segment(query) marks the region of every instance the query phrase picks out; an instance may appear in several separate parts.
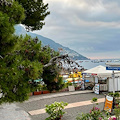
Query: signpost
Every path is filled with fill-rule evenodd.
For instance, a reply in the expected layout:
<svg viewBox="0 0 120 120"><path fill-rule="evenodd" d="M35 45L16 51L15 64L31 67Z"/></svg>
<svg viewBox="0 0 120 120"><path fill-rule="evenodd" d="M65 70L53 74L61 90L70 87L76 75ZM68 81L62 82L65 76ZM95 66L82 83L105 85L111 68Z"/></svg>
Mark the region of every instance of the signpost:
<svg viewBox="0 0 120 120"><path fill-rule="evenodd" d="M113 103L113 97L110 96L106 96L104 108L104 110L110 112L111 114Z"/></svg>

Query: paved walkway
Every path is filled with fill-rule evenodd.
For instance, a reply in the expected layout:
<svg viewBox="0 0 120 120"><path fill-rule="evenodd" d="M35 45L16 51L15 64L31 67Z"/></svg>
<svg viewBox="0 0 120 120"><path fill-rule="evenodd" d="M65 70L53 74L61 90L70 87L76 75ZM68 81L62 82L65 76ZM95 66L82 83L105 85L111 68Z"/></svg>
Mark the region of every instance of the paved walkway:
<svg viewBox="0 0 120 120"><path fill-rule="evenodd" d="M92 93L94 92L90 90L86 90L84 91L79 91L69 92L65 92L45 94L41 95L31 96L29 100L24 102L24 103L5 104L1 105L0 108L0 120L45 120L45 119L47 116L46 112L45 114L44 105L46 104L50 104L54 102L55 101L62 101L70 103L65 107L65 109L67 112L68 113L64 115L63 120L76 120L74 119L76 116L78 111L81 112L80 110L84 110L83 111L83 112L88 111L91 107L92 106L91 99L93 96L96 97L96 94ZM104 100L104 96L102 95L98 95L98 103L99 101L100 105L103 105ZM72 110L72 115L71 113ZM102 106L101 107L102 109ZM82 106L82 109L81 108Z"/></svg>
<svg viewBox="0 0 120 120"><path fill-rule="evenodd" d="M78 94L88 93L92 93L94 91L90 90L86 90L82 91L74 91L70 92L66 91L68 92L64 92L52 93L44 94L34 97L33 96L27 101L24 102L27 103L34 101L45 99L53 98L58 97L71 95Z"/></svg>
<svg viewBox="0 0 120 120"><path fill-rule="evenodd" d="M19 107L14 104L4 104L0 106L0 120L31 120L31 119L28 113L23 110Z"/></svg>
<svg viewBox="0 0 120 120"><path fill-rule="evenodd" d="M89 101L78 102L67 104L69 105L65 107L65 109L77 107L89 105L92 105L93 103L92 104L90 99ZM34 110L27 112L31 115L36 115L45 113L45 108L42 109ZM100 103L105 101L105 98L101 98L100 100L99 98L97 103Z"/></svg>

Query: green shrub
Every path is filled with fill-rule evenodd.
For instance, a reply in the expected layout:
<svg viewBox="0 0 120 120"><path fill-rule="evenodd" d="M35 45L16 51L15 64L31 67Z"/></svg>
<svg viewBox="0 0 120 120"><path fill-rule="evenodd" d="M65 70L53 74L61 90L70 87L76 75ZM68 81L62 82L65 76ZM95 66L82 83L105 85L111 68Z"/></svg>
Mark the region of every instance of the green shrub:
<svg viewBox="0 0 120 120"><path fill-rule="evenodd" d="M45 109L46 113L48 113L50 116L49 117L44 120L55 120L61 117L62 116L64 116L62 115L66 113L63 111L64 107L68 105L68 103L66 103L62 101L63 102L55 102L49 105L44 106L47 108Z"/></svg>
<svg viewBox="0 0 120 120"><path fill-rule="evenodd" d="M115 95L112 93L108 93L108 95L113 96Z"/></svg>
<svg viewBox="0 0 120 120"><path fill-rule="evenodd" d="M116 98L120 96L119 92L115 92L114 95L115 99Z"/></svg>
<svg viewBox="0 0 120 120"><path fill-rule="evenodd" d="M93 98L92 99L93 104L94 103L97 102L98 99L95 97Z"/></svg>
<svg viewBox="0 0 120 120"><path fill-rule="evenodd" d="M76 120L89 120L90 116L89 117L89 113L83 114L85 113L83 113L79 114L76 118Z"/></svg>
<svg viewBox="0 0 120 120"><path fill-rule="evenodd" d="M116 120L120 120L120 116L119 118L120 114L120 105L119 105L115 107L114 111L115 117L118 119Z"/></svg>

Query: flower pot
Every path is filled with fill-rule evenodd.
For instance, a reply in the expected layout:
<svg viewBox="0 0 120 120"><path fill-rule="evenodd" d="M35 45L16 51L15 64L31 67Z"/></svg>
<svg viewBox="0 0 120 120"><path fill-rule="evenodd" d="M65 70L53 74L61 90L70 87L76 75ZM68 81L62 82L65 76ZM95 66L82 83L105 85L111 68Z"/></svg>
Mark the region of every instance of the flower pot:
<svg viewBox="0 0 120 120"><path fill-rule="evenodd" d="M42 91L36 91L32 94L37 95L43 94L42 93Z"/></svg>
<svg viewBox="0 0 120 120"><path fill-rule="evenodd" d="M75 91L75 87L73 86L68 86L69 91Z"/></svg>
<svg viewBox="0 0 120 120"><path fill-rule="evenodd" d="M75 87L75 90L80 90L80 89L79 85L78 87Z"/></svg>
<svg viewBox="0 0 120 120"><path fill-rule="evenodd" d="M50 93L50 91L46 90L42 91L43 95L44 94Z"/></svg>

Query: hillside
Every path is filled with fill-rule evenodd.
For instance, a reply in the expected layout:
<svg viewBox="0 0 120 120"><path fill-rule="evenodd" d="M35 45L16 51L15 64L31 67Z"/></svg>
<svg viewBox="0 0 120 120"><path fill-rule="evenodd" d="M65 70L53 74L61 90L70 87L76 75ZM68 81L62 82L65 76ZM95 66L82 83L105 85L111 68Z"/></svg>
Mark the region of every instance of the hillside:
<svg viewBox="0 0 120 120"><path fill-rule="evenodd" d="M18 35L22 35L20 34L25 35L27 34L34 38L37 36L40 41L41 41L43 45L48 45L56 51L58 51L59 48L62 48L63 52L62 50L62 54L68 54L72 59L77 60L75 59L80 60L87 60L88 58L80 54L75 51L70 49L70 48L62 46L61 44L57 43L50 39L37 34L30 32L26 32L26 31L23 26L19 25L15 26L15 34Z"/></svg>

